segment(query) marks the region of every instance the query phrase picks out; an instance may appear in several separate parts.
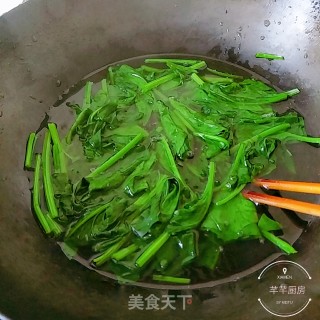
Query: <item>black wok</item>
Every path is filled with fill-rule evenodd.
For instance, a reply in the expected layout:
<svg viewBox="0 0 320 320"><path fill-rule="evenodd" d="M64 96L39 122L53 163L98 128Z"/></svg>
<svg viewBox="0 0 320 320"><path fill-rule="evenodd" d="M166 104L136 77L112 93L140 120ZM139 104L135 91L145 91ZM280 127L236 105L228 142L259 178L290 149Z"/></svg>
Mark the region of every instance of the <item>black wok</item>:
<svg viewBox="0 0 320 320"><path fill-rule="evenodd" d="M164 289L146 289L120 285L106 279L73 261L68 261L55 243L45 240L31 213L30 202L29 181L23 169L25 143L28 133L36 129L60 94L90 72L109 63L136 56L155 53L178 53L199 54L235 63L254 71L282 89L298 87L303 91L295 100L294 107L305 117L308 133L320 136L320 94L319 90L320 76L319 40L320 34L319 2L309 0L257 1L249 0L227 1L200 0L194 1L172 0L122 0L118 1L100 0L31 0L0 18L0 255L0 312L13 319L147 319L151 316L155 319L275 319L272 315L266 312L257 301L259 291L258 272L238 280L210 288L176 291ZM320 220L308 219L308 226L295 245L300 252L289 259L303 265L314 278L308 288L312 302L296 319L320 319L320 231ZM128 309L129 295L140 294L145 297L152 293L159 296L166 294L191 294L193 302L185 312L181 307L175 310L141 311ZM297 179L318 181L320 169L319 158L320 150L310 147L304 155L297 155L296 161L298 169ZM258 50L285 55L286 60L281 62L260 61L253 57ZM319 197L311 196L303 199L319 203Z"/></svg>

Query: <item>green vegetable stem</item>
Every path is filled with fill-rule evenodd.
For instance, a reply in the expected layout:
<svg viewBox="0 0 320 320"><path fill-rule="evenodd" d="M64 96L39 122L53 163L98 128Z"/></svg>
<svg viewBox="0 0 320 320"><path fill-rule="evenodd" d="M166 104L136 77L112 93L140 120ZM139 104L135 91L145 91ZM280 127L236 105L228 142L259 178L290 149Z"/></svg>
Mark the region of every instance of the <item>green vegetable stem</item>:
<svg viewBox="0 0 320 320"><path fill-rule="evenodd" d="M284 60L284 57L280 55L267 53L259 52L257 53L256 54L256 58L262 58L270 60Z"/></svg>
<svg viewBox="0 0 320 320"><path fill-rule="evenodd" d="M36 143L37 137L35 132L31 132L29 135L27 143L24 167L28 170L34 169L33 168L34 148Z"/></svg>
<svg viewBox="0 0 320 320"><path fill-rule="evenodd" d="M34 211L45 233L48 234L52 231L49 225L44 212L41 210L40 203L40 184L41 164L41 156L40 154L36 154L36 163L35 168L34 181L32 195L32 202Z"/></svg>
<svg viewBox="0 0 320 320"><path fill-rule="evenodd" d="M91 178L96 176L108 169L118 161L124 156L133 148L144 138L144 134L140 133L133 139L124 147L117 153L99 166L87 176L87 178Z"/></svg>
<svg viewBox="0 0 320 320"><path fill-rule="evenodd" d="M44 190L47 204L49 212L51 217L54 218L58 217L58 210L55 203L54 193L52 180L51 167L51 160L50 162L51 156L51 136L50 131L47 131L45 135L43 147L42 158L43 177L44 183Z"/></svg>

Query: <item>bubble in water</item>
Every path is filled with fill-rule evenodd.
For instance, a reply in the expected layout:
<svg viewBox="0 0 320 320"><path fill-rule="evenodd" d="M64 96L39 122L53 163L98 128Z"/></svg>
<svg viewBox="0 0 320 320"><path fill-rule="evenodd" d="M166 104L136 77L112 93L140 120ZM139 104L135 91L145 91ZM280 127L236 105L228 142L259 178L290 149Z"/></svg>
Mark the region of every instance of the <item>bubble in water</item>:
<svg viewBox="0 0 320 320"><path fill-rule="evenodd" d="M220 22L219 25L222 26L223 26L223 22Z"/></svg>
<svg viewBox="0 0 320 320"><path fill-rule="evenodd" d="M281 21L278 21L278 25L281 25Z"/></svg>
<svg viewBox="0 0 320 320"><path fill-rule="evenodd" d="M244 29L240 26L238 30L240 31L238 32L240 32Z"/></svg>
<svg viewBox="0 0 320 320"><path fill-rule="evenodd" d="M304 56L305 59L309 58L308 57L308 53L305 53Z"/></svg>
<svg viewBox="0 0 320 320"><path fill-rule="evenodd" d="M268 27L269 25L270 27L270 21L268 20L264 20L264 26Z"/></svg>
<svg viewBox="0 0 320 320"><path fill-rule="evenodd" d="M227 28L226 30L227 34L229 32L229 28Z"/></svg>
<svg viewBox="0 0 320 320"><path fill-rule="evenodd" d="M32 41L35 42L39 41L38 40L36 36L34 34L32 37Z"/></svg>
<svg viewBox="0 0 320 320"><path fill-rule="evenodd" d="M62 82L59 80L56 81L56 86L59 87L61 86Z"/></svg>
<svg viewBox="0 0 320 320"><path fill-rule="evenodd" d="M260 36L260 39L263 40L265 39L265 36Z"/></svg>
<svg viewBox="0 0 320 320"><path fill-rule="evenodd" d="M242 38L242 36L240 32L238 32L237 35L239 38Z"/></svg>

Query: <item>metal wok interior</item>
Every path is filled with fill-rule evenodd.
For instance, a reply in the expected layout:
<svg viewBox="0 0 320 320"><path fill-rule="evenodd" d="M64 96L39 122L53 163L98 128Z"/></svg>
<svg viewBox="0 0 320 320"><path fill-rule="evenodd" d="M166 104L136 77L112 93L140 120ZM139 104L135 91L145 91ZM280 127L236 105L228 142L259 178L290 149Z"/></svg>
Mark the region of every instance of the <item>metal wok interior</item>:
<svg viewBox="0 0 320 320"><path fill-rule="evenodd" d="M302 92L295 100L295 108L305 117L308 134L320 136L320 54L320 2L289 0L278 1L228 0L224 1L202 0L193 1L175 0L122 0L118 1L86 0L31 0L0 18L0 249L0 312L13 319L147 319L151 316L155 319L184 319L188 318L207 319L274 319L257 304L258 281L257 272L242 279L210 288L178 291L183 294L192 294L193 302L186 312L182 309L151 311L128 310L128 298L131 294L158 295L178 292L165 289L148 289L120 285L104 278L73 261L68 261L56 244L45 240L31 213L30 204L30 184L23 168L25 142L29 132L38 128L46 113L62 92L88 74L104 65L127 58L148 54L173 53L197 54L232 62L256 72L282 89L298 87ZM309 290L313 301L297 319L320 319L320 259L320 222L310 218L309 225L295 245L299 253L289 259L303 265L312 276L313 280ZM320 170L319 149L309 147L308 153L296 159L298 170L297 179L318 181ZM285 61L258 60L254 57L257 50L284 55ZM318 197L312 196L303 199L319 203Z"/></svg>

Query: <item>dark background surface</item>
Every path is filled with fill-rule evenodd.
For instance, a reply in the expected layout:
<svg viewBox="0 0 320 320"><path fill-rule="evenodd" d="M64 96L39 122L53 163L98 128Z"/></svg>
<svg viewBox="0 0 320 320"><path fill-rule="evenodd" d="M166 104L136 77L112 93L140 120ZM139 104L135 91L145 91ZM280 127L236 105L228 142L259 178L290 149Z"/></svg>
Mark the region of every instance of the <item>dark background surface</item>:
<svg viewBox="0 0 320 320"><path fill-rule="evenodd" d="M30 203L29 182L23 168L25 141L29 132L35 130L43 119L45 113L62 92L90 72L108 63L135 56L153 53L184 53L199 54L234 62L255 71L283 89L297 87L303 90L296 101L299 111L306 117L309 134L319 135L319 99L320 68L319 41L320 32L319 1L254 1L250 0L226 1L199 0L195 1L179 0L126 0L114 1L104 0L31 0L0 18L0 254L0 311L14 319L148 319L152 317L156 319L275 319L258 305L259 285L256 274L238 281L210 289L179 292L183 294L192 294L193 302L184 312L179 305L175 311L168 309L161 311L128 311L128 295L140 293L145 297L152 293L159 297L169 292L165 290L150 290L122 286L109 282L74 262L68 261L58 247L44 239L31 214ZM320 261L320 225L316 220L296 244L299 254L289 259L301 263L313 277L309 290L312 301L305 311L293 319L320 319ZM319 181L319 150L310 150L299 163L301 180ZM270 62L253 58L257 50L285 55L286 60ZM313 202L319 202L318 198L312 197ZM57 80L61 80L61 86L57 87ZM311 177L306 172L314 172Z"/></svg>

